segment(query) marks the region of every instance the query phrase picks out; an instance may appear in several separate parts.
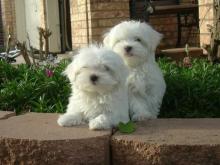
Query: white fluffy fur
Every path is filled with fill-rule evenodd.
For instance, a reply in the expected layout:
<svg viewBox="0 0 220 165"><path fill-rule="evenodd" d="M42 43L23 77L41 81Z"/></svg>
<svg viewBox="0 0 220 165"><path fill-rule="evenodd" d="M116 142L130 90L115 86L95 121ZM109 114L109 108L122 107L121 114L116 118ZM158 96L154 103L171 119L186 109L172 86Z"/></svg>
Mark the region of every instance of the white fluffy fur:
<svg viewBox="0 0 220 165"><path fill-rule="evenodd" d="M60 116L57 122L61 126L69 126L78 125L85 122L89 122L89 129L107 129L117 125L120 122L129 122L128 101L128 97L126 83L126 79L128 75L128 71L121 58L117 54L110 50L92 45L88 48L81 49L78 55L76 55L73 61L67 67L64 73L69 79L71 83L72 87L72 93L69 99L69 103L65 114ZM91 80L91 75L95 75L99 78L95 83Z"/></svg>
<svg viewBox="0 0 220 165"><path fill-rule="evenodd" d="M155 60L155 51L162 37L162 35L156 31L150 26L148 24L135 21L126 21L119 24L114 27L106 34L103 42L105 46L110 48L121 56L129 68L130 72L127 82L129 90L129 107L131 119L134 121L138 121L146 119L156 118L159 114L160 108L165 91L166 85L161 71ZM133 48L128 52L124 48L129 46Z"/></svg>

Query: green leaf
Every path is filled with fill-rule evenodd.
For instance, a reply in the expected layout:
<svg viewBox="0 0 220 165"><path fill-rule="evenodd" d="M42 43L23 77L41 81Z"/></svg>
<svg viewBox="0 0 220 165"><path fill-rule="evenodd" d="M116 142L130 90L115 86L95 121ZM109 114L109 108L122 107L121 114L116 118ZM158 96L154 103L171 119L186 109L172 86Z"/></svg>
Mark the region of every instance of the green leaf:
<svg viewBox="0 0 220 165"><path fill-rule="evenodd" d="M129 123L123 123L121 121L118 125L118 128L121 133L131 133L135 131L135 124L131 121L127 122Z"/></svg>

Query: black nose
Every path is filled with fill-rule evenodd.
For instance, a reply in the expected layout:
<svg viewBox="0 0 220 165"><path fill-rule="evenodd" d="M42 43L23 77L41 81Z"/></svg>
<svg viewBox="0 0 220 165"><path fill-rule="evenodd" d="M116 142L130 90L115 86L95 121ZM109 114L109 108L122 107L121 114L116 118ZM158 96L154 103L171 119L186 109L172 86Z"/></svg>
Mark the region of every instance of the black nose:
<svg viewBox="0 0 220 165"><path fill-rule="evenodd" d="M132 49L132 47L130 46L126 46L125 48L126 52L130 52Z"/></svg>
<svg viewBox="0 0 220 165"><path fill-rule="evenodd" d="M96 82L98 80L98 76L94 75L92 75L91 74L90 79L92 82Z"/></svg>

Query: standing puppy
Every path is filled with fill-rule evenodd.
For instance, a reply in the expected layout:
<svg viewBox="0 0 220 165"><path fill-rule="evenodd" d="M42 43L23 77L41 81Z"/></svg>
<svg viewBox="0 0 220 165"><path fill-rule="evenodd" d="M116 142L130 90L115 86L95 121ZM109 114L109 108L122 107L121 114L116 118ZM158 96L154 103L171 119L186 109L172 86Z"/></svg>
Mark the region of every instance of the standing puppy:
<svg viewBox="0 0 220 165"><path fill-rule="evenodd" d="M129 122L128 101L128 96L127 92L126 81L128 73L127 69L122 60L117 54L110 50L101 47L93 46L88 47L80 50L79 54L75 56L73 62L68 65L64 73L69 78L71 85L72 89L72 93L69 99L69 103L65 114L60 116L57 122L61 126L71 126L78 125L85 122L89 122L89 129L107 129L117 125L120 122Z"/></svg>
<svg viewBox="0 0 220 165"><path fill-rule="evenodd" d="M104 45L110 48L121 56L128 67L130 71L129 76L127 80L129 91L129 96L130 116L133 121L138 121L146 119L156 118L159 114L160 108L165 91L166 85L161 71L155 60L155 51L162 37L162 35L156 31L150 26L148 24L135 21L126 21L117 25L111 29L109 33L106 34L104 40Z"/></svg>

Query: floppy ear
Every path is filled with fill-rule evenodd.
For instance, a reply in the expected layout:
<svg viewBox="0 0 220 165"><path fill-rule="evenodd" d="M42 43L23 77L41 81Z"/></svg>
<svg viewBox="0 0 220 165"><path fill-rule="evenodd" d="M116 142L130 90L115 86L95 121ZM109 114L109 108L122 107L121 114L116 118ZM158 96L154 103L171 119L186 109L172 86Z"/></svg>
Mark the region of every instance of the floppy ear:
<svg viewBox="0 0 220 165"><path fill-rule="evenodd" d="M150 35L151 35L151 48L153 52L155 52L157 47L160 43L160 42L163 37L163 35L155 30L153 28L152 31Z"/></svg>
<svg viewBox="0 0 220 165"><path fill-rule="evenodd" d="M63 75L67 76L71 83L72 82L73 82L75 78L75 73L74 69L73 62L71 62L62 73Z"/></svg>
<svg viewBox="0 0 220 165"><path fill-rule="evenodd" d="M156 52L155 51L161 40L163 36L163 35L158 32L151 27L151 26L146 23L141 23L141 28L144 33L144 38L147 43L147 46L148 44L152 52Z"/></svg>
<svg viewBox="0 0 220 165"><path fill-rule="evenodd" d="M104 38L103 43L105 47L109 47L110 48L111 47L110 42L110 36L109 32L105 34L104 33Z"/></svg>

